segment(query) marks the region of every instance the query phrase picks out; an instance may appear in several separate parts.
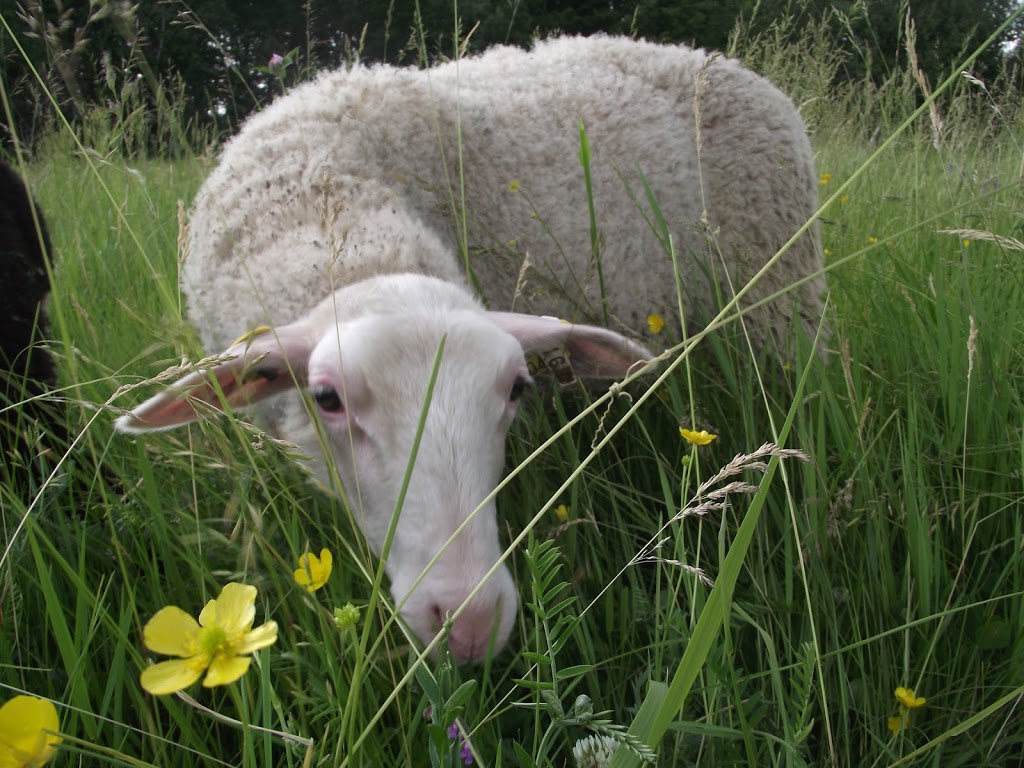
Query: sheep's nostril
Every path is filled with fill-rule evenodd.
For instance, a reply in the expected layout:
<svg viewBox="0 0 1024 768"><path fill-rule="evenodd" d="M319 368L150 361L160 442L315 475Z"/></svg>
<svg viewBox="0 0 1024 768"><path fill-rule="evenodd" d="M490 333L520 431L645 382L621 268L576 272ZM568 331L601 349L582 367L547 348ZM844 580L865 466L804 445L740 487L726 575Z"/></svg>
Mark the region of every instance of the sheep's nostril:
<svg viewBox="0 0 1024 768"><path fill-rule="evenodd" d="M431 616L433 623L434 630L435 632L441 629L446 619L445 613L439 604L435 603L430 606Z"/></svg>
<svg viewBox="0 0 1024 768"><path fill-rule="evenodd" d="M478 663L502 644L494 636L497 629L495 606L479 601L474 601L463 608L462 612L449 629L447 639L449 649L459 663Z"/></svg>

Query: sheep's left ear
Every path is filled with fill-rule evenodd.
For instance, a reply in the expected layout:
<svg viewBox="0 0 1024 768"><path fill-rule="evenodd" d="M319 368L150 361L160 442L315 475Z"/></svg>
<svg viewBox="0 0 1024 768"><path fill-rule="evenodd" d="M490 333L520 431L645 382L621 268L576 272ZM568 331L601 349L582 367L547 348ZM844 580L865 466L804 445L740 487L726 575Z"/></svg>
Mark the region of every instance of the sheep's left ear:
<svg viewBox="0 0 1024 768"><path fill-rule="evenodd" d="M541 363L562 382L571 381L574 375L586 379L618 379L639 368L638 363L649 360L654 356L649 350L624 336L604 328L569 323L556 318L504 312L489 312L490 316L499 326L518 340L527 356L533 374L534 363Z"/></svg>

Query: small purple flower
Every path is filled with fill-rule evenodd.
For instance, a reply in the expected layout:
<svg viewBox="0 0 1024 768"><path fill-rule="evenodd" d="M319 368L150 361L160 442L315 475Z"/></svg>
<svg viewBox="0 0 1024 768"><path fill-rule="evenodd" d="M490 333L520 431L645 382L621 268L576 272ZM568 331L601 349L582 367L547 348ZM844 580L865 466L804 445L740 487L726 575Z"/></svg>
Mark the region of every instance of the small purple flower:
<svg viewBox="0 0 1024 768"><path fill-rule="evenodd" d="M460 756L464 765L468 767L472 765L474 761L472 753L467 740L461 737L460 730L457 722L453 722L449 728L448 733L449 738L453 740L458 739L461 745Z"/></svg>
<svg viewBox="0 0 1024 768"><path fill-rule="evenodd" d="M284 57L277 53L273 53L270 58L268 62L268 67L271 69L276 69L280 67L284 62Z"/></svg>

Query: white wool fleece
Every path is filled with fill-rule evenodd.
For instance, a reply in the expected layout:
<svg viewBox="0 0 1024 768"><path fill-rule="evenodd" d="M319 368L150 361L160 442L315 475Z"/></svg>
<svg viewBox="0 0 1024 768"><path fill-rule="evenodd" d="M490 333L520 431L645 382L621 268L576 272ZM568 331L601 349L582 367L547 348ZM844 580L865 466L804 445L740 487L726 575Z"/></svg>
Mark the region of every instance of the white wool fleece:
<svg viewBox="0 0 1024 768"><path fill-rule="evenodd" d="M541 41L530 53L506 46L426 70L377 66L330 72L293 91L250 120L230 143L196 201L191 222L191 250L182 274L191 317L207 349L222 349L247 328L292 322L336 288L382 273L419 272L467 285L460 241L464 223L473 285L492 310L516 311L605 323L599 277L592 251L586 185L579 160L581 120L590 142L595 214L600 236L600 265L610 325L645 333L647 314L657 312L678 329L677 281L670 256L654 231L644 178L674 240L687 315L707 319L712 309L710 275L718 276L723 295L733 292L722 276L723 262L737 291L815 211L817 191L812 151L800 115L790 100L771 84L733 61L688 48L606 37ZM757 346L784 344L791 321L812 333L822 312L823 278L817 277L749 316L747 325ZM750 293L749 304L822 268L818 231L813 228ZM697 152L694 85L706 66L699 104L702 147ZM531 265L516 296L524 257Z"/></svg>

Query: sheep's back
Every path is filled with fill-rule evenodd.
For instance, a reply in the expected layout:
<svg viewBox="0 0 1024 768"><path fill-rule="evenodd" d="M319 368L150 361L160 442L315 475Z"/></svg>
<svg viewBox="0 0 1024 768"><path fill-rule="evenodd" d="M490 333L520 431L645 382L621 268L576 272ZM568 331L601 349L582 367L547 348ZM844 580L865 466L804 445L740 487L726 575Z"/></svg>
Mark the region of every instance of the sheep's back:
<svg viewBox="0 0 1024 768"><path fill-rule="evenodd" d="M800 116L788 98L764 80L723 58L709 63L703 51L610 38L565 38L539 44L532 53L506 47L423 71L380 66L327 74L281 99L246 124L199 195L193 214L191 252L183 275L193 314L211 348L252 325L290 321L316 304L337 285L386 272L418 271L461 283L466 266L489 306L570 317L612 320L640 332L650 311L676 320L676 276L651 198L674 244L687 305L710 313L712 288L705 275L725 263L736 286L742 285L815 210L813 158ZM767 288L785 285L821 265L815 232L798 244ZM581 120L591 149L590 166L600 265L593 255L587 188L579 158ZM797 299L811 317L820 307L821 280L806 284ZM698 75L706 78L700 101L702 146L698 154L694 109ZM762 341L776 318L763 313L753 332Z"/></svg>

